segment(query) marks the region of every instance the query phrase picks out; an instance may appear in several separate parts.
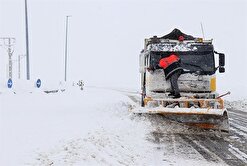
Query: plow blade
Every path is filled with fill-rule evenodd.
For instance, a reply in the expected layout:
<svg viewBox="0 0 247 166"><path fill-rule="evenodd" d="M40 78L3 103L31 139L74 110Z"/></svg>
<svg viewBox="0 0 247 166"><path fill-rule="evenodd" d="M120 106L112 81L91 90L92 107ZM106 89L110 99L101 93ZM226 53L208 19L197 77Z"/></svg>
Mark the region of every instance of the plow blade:
<svg viewBox="0 0 247 166"><path fill-rule="evenodd" d="M228 115L226 109L219 109L199 108L170 108L160 107L152 108L138 107L130 110L130 113L131 112L139 114L159 114L163 115L168 119L183 123L187 125L198 127L206 129L214 129L228 132L229 130L229 126Z"/></svg>

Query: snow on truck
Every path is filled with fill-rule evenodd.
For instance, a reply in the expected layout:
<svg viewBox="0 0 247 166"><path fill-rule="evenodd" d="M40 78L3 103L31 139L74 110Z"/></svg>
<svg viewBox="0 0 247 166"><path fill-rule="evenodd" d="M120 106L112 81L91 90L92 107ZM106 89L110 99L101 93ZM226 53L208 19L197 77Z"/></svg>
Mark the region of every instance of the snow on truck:
<svg viewBox="0 0 247 166"><path fill-rule="evenodd" d="M141 94L141 107L134 107L131 111L135 113L140 113L161 114L173 120L194 126L210 129L218 129L222 131L228 131L229 127L228 114L223 101L222 96L231 93L229 92L220 96L216 91L216 72L218 69L220 73L225 73L225 56L223 53L219 53L215 51L211 40L205 40L202 38L198 38L182 33L179 29L174 29L172 32L162 37L155 36L145 40L145 45L139 57L140 62L141 84L142 93ZM151 71L147 69L152 68L158 64L160 59L168 56L172 54L177 54L180 59L180 63L183 71L178 80L178 84L181 96L180 98L173 98L168 94L172 91L170 82L165 79L165 75L163 69L158 69ZM217 55L219 60L217 68L216 66L215 57ZM182 36L182 40L178 39Z"/></svg>

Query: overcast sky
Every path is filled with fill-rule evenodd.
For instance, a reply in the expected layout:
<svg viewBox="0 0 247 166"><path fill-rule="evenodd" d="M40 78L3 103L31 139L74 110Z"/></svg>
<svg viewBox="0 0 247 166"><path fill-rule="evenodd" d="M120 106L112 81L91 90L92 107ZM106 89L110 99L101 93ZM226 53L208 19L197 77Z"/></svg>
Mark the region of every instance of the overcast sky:
<svg viewBox="0 0 247 166"><path fill-rule="evenodd" d="M206 38L209 39L213 38L215 50L226 54L226 74L218 74L217 81L218 91L221 93L228 91L232 92L231 98L238 99L242 97L247 98L247 48L247 1L241 0L224 0L220 1L212 0L191 0L187 1L181 0L173 0L169 1L165 0L157 1L134 0L98 1L68 0L28 0L30 39L30 52L31 74L32 79L40 78L45 82L56 82L63 80L64 60L65 24L65 15L72 15L69 24L69 63L68 80L75 80L82 79L89 85L113 86L118 87L139 88L138 58L140 51L143 47L144 38L150 37L155 35L162 36L170 32L175 28L179 28L185 33L197 36L202 36L200 22L203 23ZM16 37L14 60L20 54L25 54L24 0L0 0L0 37ZM0 47L0 80L6 79L6 70L7 56L4 49ZM13 76L17 77L16 69Z"/></svg>

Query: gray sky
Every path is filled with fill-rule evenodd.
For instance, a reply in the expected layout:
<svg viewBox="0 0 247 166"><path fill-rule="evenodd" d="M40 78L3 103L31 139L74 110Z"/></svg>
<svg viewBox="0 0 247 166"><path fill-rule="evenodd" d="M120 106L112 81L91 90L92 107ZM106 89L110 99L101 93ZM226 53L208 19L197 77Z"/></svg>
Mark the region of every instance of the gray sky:
<svg viewBox="0 0 247 166"><path fill-rule="evenodd" d="M65 29L65 15L73 15L70 20L69 39L69 70L68 77L70 80L81 79L85 80L86 84L91 85L113 86L118 87L139 88L138 58L140 50L143 48L143 39L155 35L161 36L168 33L175 28L179 28L184 32L196 36L202 36L200 26L200 22L204 24L205 37L209 39L214 38L215 50L226 53L226 74L221 74L217 73L217 88L220 93L230 90L232 93L231 98L238 99L241 97L247 97L247 71L246 67L247 63L247 2L243 0L224 0L220 1L210 0L204 0L200 1L192 0L187 1L181 0L143 1L124 1L120 0L112 1L54 0L28 0L29 15L30 47L31 75L32 79L40 78L44 81L51 82L57 82L63 79L64 53ZM0 37L9 36L16 38L15 53L15 58L20 54L25 54L24 4L24 0L0 0ZM1 73L0 79L6 79L5 58L4 60L3 49L1 49L0 63Z"/></svg>

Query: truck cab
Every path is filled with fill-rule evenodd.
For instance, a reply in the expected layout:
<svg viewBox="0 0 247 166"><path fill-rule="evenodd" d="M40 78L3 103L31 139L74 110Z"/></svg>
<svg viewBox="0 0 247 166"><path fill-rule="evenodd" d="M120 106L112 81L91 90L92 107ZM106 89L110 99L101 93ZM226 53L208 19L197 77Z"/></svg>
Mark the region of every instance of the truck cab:
<svg viewBox="0 0 247 166"><path fill-rule="evenodd" d="M147 96L156 96L167 97L167 93L171 92L171 87L170 82L165 79L165 75L163 69L156 69L152 71L148 71L147 69L154 68L158 64L160 59L168 56L172 54L175 54L179 56L181 60L181 67L183 68L183 72L178 80L178 85L182 96L187 97L187 96L199 98L216 98L218 94L216 92L216 73L217 69L221 73L225 72L225 55L221 53L216 52L213 47L212 40L205 40L201 38L196 38L192 36L184 34L179 29L175 29L169 34L159 38L156 36L145 40L144 50L140 53L140 68L143 99ZM219 66L216 66L215 59L219 59ZM184 40L178 40L181 35Z"/></svg>

